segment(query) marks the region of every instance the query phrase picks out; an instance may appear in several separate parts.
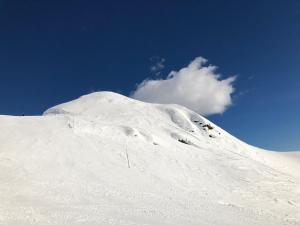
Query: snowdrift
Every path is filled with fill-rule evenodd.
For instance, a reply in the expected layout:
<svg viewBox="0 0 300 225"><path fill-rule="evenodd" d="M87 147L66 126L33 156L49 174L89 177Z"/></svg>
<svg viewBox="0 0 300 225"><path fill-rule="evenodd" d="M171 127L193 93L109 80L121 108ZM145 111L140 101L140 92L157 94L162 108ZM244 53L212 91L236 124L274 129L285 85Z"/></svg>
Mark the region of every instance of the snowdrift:
<svg viewBox="0 0 300 225"><path fill-rule="evenodd" d="M300 224L300 161L299 152L291 154L268 151L251 146L239 140L201 116L181 106L143 103L112 92L98 92L83 96L76 100L53 107L46 111L43 116L22 117L0 116L0 224L9 225L97 225L101 224L130 225L139 224L160 225L200 225L254 225L258 224L267 225Z"/></svg>

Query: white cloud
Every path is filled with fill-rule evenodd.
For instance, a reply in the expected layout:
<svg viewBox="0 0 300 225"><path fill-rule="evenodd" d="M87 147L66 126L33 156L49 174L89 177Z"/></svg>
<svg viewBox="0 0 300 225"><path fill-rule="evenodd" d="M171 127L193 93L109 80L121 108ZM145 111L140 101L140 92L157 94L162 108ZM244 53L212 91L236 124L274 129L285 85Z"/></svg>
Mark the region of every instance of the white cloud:
<svg viewBox="0 0 300 225"><path fill-rule="evenodd" d="M150 67L150 71L155 74L158 75L160 75L162 69L163 70L165 66L165 64L164 66L165 60L166 59L159 57L153 57L149 60L154 64Z"/></svg>
<svg viewBox="0 0 300 225"><path fill-rule="evenodd" d="M186 67L183 68L178 71L172 71L165 79L151 80L145 80L140 84L138 85L137 89L133 92L132 97L139 100L155 103L173 103L182 105L200 114L205 115L223 113L232 103L231 94L235 91L232 84L236 77L232 76L226 79L221 80L221 75L216 72L217 67L212 65L205 66L207 60L201 57L197 57Z"/></svg>

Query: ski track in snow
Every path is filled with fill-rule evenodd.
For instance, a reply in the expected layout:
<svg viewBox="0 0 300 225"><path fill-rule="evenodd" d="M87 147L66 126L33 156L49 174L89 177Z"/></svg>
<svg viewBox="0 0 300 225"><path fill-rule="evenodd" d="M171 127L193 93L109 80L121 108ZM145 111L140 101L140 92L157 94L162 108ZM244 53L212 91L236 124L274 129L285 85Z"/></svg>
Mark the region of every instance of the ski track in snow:
<svg viewBox="0 0 300 225"><path fill-rule="evenodd" d="M52 108L46 111L43 116L24 117L0 116L0 225L97 225L101 224L124 225L245 225L300 225L300 156L299 152L289 154L269 151L253 147L235 138L203 117L181 106L152 104L141 102L110 92L97 92Z"/></svg>

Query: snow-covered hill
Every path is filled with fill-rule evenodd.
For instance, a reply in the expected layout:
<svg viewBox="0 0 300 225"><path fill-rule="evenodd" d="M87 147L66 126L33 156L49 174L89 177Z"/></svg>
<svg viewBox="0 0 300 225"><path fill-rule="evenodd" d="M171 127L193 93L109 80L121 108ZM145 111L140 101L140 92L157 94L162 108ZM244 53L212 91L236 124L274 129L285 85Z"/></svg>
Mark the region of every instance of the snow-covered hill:
<svg viewBox="0 0 300 225"><path fill-rule="evenodd" d="M41 116L24 117L0 116L0 225L98 225L102 224L129 225L201 225L267 225L300 224L300 162L299 153L288 154L262 150L243 143L203 117L181 106L152 104L141 102L110 92L99 92L84 96L76 100L49 109Z"/></svg>

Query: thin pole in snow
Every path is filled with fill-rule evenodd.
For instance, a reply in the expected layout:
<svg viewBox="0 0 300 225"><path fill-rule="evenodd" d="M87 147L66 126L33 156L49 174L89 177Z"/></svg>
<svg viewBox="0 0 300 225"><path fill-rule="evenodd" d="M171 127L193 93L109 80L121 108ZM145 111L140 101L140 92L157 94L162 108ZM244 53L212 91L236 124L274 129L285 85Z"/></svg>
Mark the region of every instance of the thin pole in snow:
<svg viewBox="0 0 300 225"><path fill-rule="evenodd" d="M126 154L127 162L128 168L130 168L130 163L128 154L127 145L127 140L126 142L125 150Z"/></svg>

